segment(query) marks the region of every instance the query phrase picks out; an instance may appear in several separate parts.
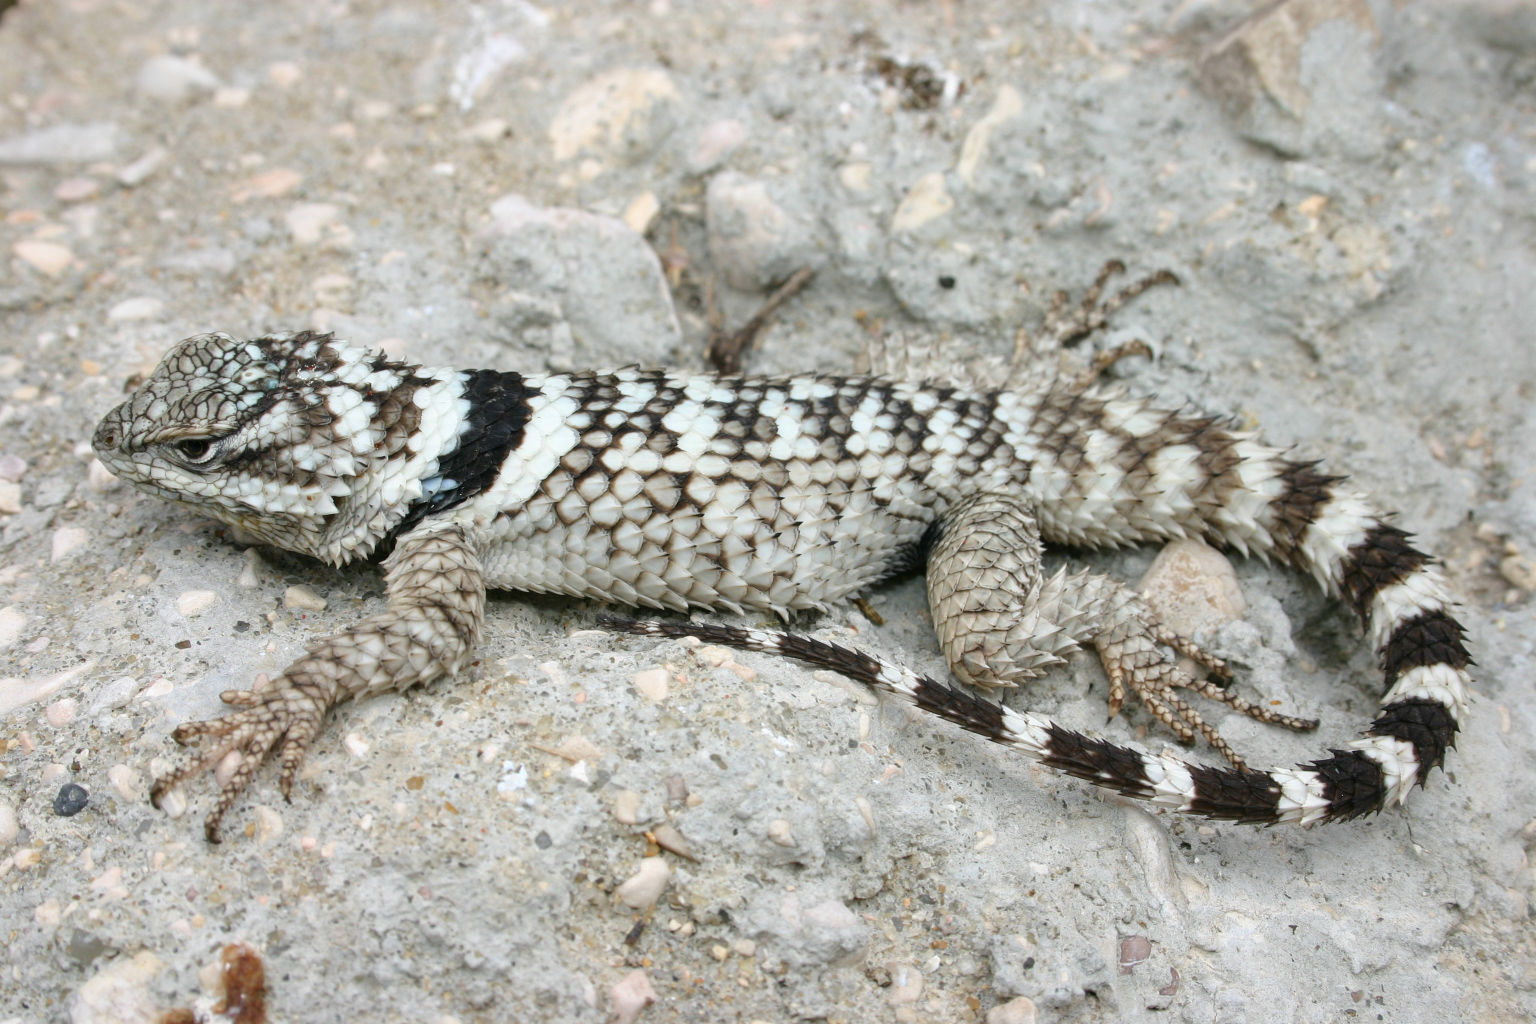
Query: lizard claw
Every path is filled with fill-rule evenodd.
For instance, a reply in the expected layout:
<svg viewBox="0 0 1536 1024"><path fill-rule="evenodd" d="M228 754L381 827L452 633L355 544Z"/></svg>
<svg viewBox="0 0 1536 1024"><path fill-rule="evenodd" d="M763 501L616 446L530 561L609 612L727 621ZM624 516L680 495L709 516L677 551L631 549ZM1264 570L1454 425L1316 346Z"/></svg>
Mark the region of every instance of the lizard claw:
<svg viewBox="0 0 1536 1024"><path fill-rule="evenodd" d="M1119 712L1127 689L1135 693L1155 716L1173 731L1181 744L1190 745L1201 735L1238 770L1246 770L1246 764L1215 728L1175 691L1184 689L1220 703L1259 721L1302 731L1316 729L1318 721L1281 714L1232 694L1219 683L1192 675L1176 662L1165 657L1163 645L1188 658L1225 682L1231 680L1232 671L1223 660L1203 650L1192 641L1150 620L1148 612L1133 613L1110 635L1095 644L1110 681L1110 717Z"/></svg>
<svg viewBox="0 0 1536 1024"><path fill-rule="evenodd" d="M290 802L292 786L312 740L319 734L328 705L322 695L279 679L276 685L261 690L227 691L221 695L225 702L245 709L218 719L180 724L171 735L177 743L194 748L192 753L153 783L150 801L158 808L166 793L194 775L219 765L232 752L241 758L222 785L215 806L205 820L205 838L217 844L221 820L268 756L281 744L280 790Z"/></svg>

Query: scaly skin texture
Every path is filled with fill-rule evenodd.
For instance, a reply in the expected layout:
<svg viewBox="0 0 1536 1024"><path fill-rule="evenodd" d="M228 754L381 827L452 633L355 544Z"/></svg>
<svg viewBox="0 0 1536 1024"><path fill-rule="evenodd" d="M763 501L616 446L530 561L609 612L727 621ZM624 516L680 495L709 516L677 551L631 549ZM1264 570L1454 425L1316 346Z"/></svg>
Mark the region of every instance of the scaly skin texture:
<svg viewBox="0 0 1536 1024"><path fill-rule="evenodd" d="M646 608L789 611L827 608L910 566L924 566L937 637L957 678L977 688L1014 687L1084 646L1094 647L1111 680L1112 711L1133 691L1184 742L1203 736L1234 765L1216 769L1114 745L873 658L798 635L681 622L617 624L641 635L690 636L783 654L844 672L1048 766L1171 810L1254 823L1340 821L1399 803L1443 761L1464 714L1470 661L1440 575L1385 516L1330 476L1214 419L1164 411L1151 402L1037 365L996 391L863 376L765 378L634 370L536 376L413 366L310 332L241 341L221 333L178 343L140 390L102 420L93 444L104 465L133 484L239 527L269 543L339 564L386 549L387 610L313 647L266 688L223 695L239 709L225 718L178 727L174 738L198 749L155 785L154 797L237 751L240 757L205 824L208 839L264 758L277 751L284 795L331 708L347 698L425 683L463 667L480 632L486 587L570 594ZM1042 545L1112 546L1191 535L1303 569L1362 617L1385 677L1379 712L1364 734L1322 759L1292 768L1253 772L1177 692L1183 688L1265 721L1305 730L1316 724L1260 708L1176 667L1168 647L1224 678L1226 666L1168 630L1122 583L1091 573L1042 574ZM1056 337L1102 324L1100 309Z"/></svg>

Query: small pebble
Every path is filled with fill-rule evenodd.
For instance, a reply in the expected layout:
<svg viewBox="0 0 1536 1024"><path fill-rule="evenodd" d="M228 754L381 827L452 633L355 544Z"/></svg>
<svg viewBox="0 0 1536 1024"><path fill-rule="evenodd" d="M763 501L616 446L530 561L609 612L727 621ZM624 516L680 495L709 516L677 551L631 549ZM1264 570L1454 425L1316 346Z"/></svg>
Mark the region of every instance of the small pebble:
<svg viewBox="0 0 1536 1024"><path fill-rule="evenodd" d="M985 1024L1036 1024L1038 1017L1037 1007L1029 998L1020 996L988 1011Z"/></svg>
<svg viewBox="0 0 1536 1024"><path fill-rule="evenodd" d="M323 611L327 605L326 600L322 598L310 587L303 585L292 585L285 590L283 601L285 607L291 609L316 612Z"/></svg>
<svg viewBox="0 0 1536 1024"><path fill-rule="evenodd" d="M56 815L67 817L77 814L87 806L89 798L88 792L81 786L75 783L66 783L60 789L53 802L53 810Z"/></svg>
<svg viewBox="0 0 1536 1024"><path fill-rule="evenodd" d="M0 607L0 649L8 647L18 640L28 621L28 617L13 606Z"/></svg>
<svg viewBox="0 0 1536 1024"><path fill-rule="evenodd" d="M63 560L85 545L90 541L90 532L84 529L73 527L63 527L54 531L51 540L51 561L56 563Z"/></svg>
<svg viewBox="0 0 1536 1024"><path fill-rule="evenodd" d="M934 172L919 178L899 204L892 218L891 230L894 234L910 231L948 213L954 207L954 200L947 192L944 173Z"/></svg>
<svg viewBox="0 0 1536 1024"><path fill-rule="evenodd" d="M675 827L668 823L662 823L651 830L651 834L657 844L668 851L691 860L696 860L686 839Z"/></svg>
<svg viewBox="0 0 1536 1024"><path fill-rule="evenodd" d="M593 761L600 759L602 755L601 749L581 735L576 735L568 738L551 752L564 759L572 762Z"/></svg>
<svg viewBox="0 0 1536 1024"><path fill-rule="evenodd" d="M115 792L125 801L136 803L142 799L142 780L139 772L125 764L118 763L108 769L107 777Z"/></svg>
<svg viewBox="0 0 1536 1024"><path fill-rule="evenodd" d="M614 817L619 823L630 826L636 825L640 822L639 811L641 799L640 794L632 790L625 789L620 791L615 798L613 808Z"/></svg>
<svg viewBox="0 0 1536 1024"><path fill-rule="evenodd" d="M280 814L274 809L265 805L256 805L255 810L255 832L258 842L265 843L280 836L284 829L284 822Z"/></svg>
<svg viewBox="0 0 1536 1024"><path fill-rule="evenodd" d="M283 88L287 88L298 82L303 76L302 70L298 64L290 61L278 61L269 65L267 69L268 78L275 84Z"/></svg>
<svg viewBox="0 0 1536 1024"><path fill-rule="evenodd" d="M666 72L655 68L618 68L603 73L577 87L562 103L547 129L555 160L566 161L589 150L606 155L633 151L659 139L664 123L658 115L660 108L676 101L680 94Z"/></svg>
<svg viewBox="0 0 1536 1024"><path fill-rule="evenodd" d="M118 480L98 459L92 458L87 468L86 479L87 485L93 492L102 493L118 485Z"/></svg>
<svg viewBox="0 0 1536 1024"><path fill-rule="evenodd" d="M170 154L168 150L163 147L156 146L147 151L143 156L119 169L116 176L119 183L126 187L134 187L146 180L159 168Z"/></svg>
<svg viewBox="0 0 1536 1024"><path fill-rule="evenodd" d="M238 183L232 188L231 197L233 202L240 203L259 198L271 198L285 195L294 190L303 180L303 176L300 172L287 168L276 168L255 175Z"/></svg>
<svg viewBox="0 0 1536 1024"><path fill-rule="evenodd" d="M1137 589L1167 627L1187 637L1199 632L1213 630L1228 622L1241 619L1246 611L1246 604L1232 564L1222 553L1199 541L1182 539L1171 542L1161 550L1138 584Z"/></svg>
<svg viewBox="0 0 1536 1024"><path fill-rule="evenodd" d="M193 618L207 611L219 602L218 594L210 590L190 590L181 594L177 599L177 609L184 617Z"/></svg>
<svg viewBox="0 0 1536 1024"><path fill-rule="evenodd" d="M162 794L159 798L157 806L164 814L173 819L179 818L188 810L188 800L179 786Z"/></svg>
<svg viewBox="0 0 1536 1024"><path fill-rule="evenodd" d="M509 135L509 125L506 120L499 118L490 118L479 122L464 131L464 137L474 141L489 143L497 142ZM386 103L383 116L387 116L390 109Z"/></svg>
<svg viewBox="0 0 1536 1024"><path fill-rule="evenodd" d="M1502 559L1499 564L1500 575L1509 583L1526 592L1536 591L1536 562L1522 555L1512 554Z"/></svg>
<svg viewBox="0 0 1536 1024"><path fill-rule="evenodd" d="M355 732L348 732L342 741L345 748L352 756L360 758L367 753L370 748L370 744Z"/></svg>
<svg viewBox="0 0 1536 1024"><path fill-rule="evenodd" d="M645 234L651 226L660 210L659 202L653 191L646 191L632 199L623 212L621 218L627 226L638 234Z"/></svg>
<svg viewBox="0 0 1536 1024"><path fill-rule="evenodd" d="M8 802L0 799L0 847L6 847L13 843L19 834L19 824L15 808Z"/></svg>
<svg viewBox="0 0 1536 1024"><path fill-rule="evenodd" d="M712 667L720 667L733 660L733 653L730 649L720 646L710 645L701 647L694 653L700 660Z"/></svg>
<svg viewBox="0 0 1536 1024"><path fill-rule="evenodd" d="M669 693L668 673L665 668L657 667L637 672L633 679L633 684L637 692L647 699L656 702L664 701Z"/></svg>
<svg viewBox="0 0 1536 1024"><path fill-rule="evenodd" d="M156 976L162 969L161 962L152 953L145 951L132 956L111 960L68 997L69 1019L80 1024L105 1024L122 1021L146 1021L169 1019L170 1015L162 1015L163 1005L152 990Z"/></svg>
<svg viewBox="0 0 1536 1024"><path fill-rule="evenodd" d="M635 969L609 988L610 1007L617 1024L635 1024L641 1012L657 1000L657 995L643 970Z"/></svg>
<svg viewBox="0 0 1536 1024"><path fill-rule="evenodd" d="M75 256L68 247L54 242L38 240L25 240L13 243L12 250L15 256L35 269L50 277L58 276L74 262Z"/></svg>
<svg viewBox="0 0 1536 1024"><path fill-rule="evenodd" d="M779 818L771 821L768 826L767 833L768 838L776 844L785 847L796 847L796 841L793 836L790 823L785 819Z"/></svg>
<svg viewBox="0 0 1536 1024"><path fill-rule="evenodd" d="M215 90L212 100L214 106L229 109L244 107L251 97L251 89L240 87L226 86Z"/></svg>
<svg viewBox="0 0 1536 1024"><path fill-rule="evenodd" d="M54 190L54 197L62 202L79 202L94 197L99 193L100 185L96 179L88 177L80 176L65 179L57 184Z"/></svg>
<svg viewBox="0 0 1536 1024"><path fill-rule="evenodd" d="M142 692L139 696L149 699L156 699L170 694L174 689L174 685L167 677L158 676Z"/></svg>
<svg viewBox="0 0 1536 1024"><path fill-rule="evenodd" d="M915 966L898 962L892 962L885 965L892 981L887 996L890 1005L897 1006L916 1002L921 996L924 985L923 975Z"/></svg>
<svg viewBox="0 0 1536 1024"><path fill-rule="evenodd" d="M616 894L623 903L636 910L648 909L657 902L668 881L670 870L666 862L660 856L643 859L636 873L617 887Z"/></svg>
<svg viewBox="0 0 1536 1024"><path fill-rule="evenodd" d="M15 482L19 482L26 472L28 465L25 460L13 454L0 455L0 480Z"/></svg>
<svg viewBox="0 0 1536 1024"><path fill-rule="evenodd" d="M164 308L164 303L161 299L145 296L140 296L123 300L114 305L108 312L108 319L119 322L152 319L160 315Z"/></svg>
<svg viewBox="0 0 1536 1024"><path fill-rule="evenodd" d="M706 173L719 165L726 157L746 140L748 133L746 125L738 119L723 119L709 124L699 131L688 157L688 170L695 175Z"/></svg>
<svg viewBox="0 0 1536 1024"><path fill-rule="evenodd" d="M169 101L178 101L198 94L212 92L222 84L215 75L199 63L188 58L169 55L161 55L150 59L141 66L136 82L139 92L151 98Z"/></svg>
<svg viewBox="0 0 1536 1024"><path fill-rule="evenodd" d="M756 948L756 942L750 939L738 939L732 945L733 951L739 956L746 958L751 958L755 956Z"/></svg>
<svg viewBox="0 0 1536 1024"><path fill-rule="evenodd" d="M41 849L37 847L29 847L17 851L12 858L12 862L17 868L24 869L36 866L41 862Z"/></svg>
<svg viewBox="0 0 1536 1024"><path fill-rule="evenodd" d="M1152 949L1150 941L1146 936L1135 935L1123 938L1120 943L1120 951L1119 968L1121 974L1130 974L1135 967L1143 963L1150 957Z"/></svg>
<svg viewBox="0 0 1536 1024"><path fill-rule="evenodd" d="M22 505L20 487L18 483L7 481L0 481L0 514L15 514L21 511Z"/></svg>
<svg viewBox="0 0 1536 1024"><path fill-rule="evenodd" d="M58 728L63 726L72 720L78 708L78 701L73 698L64 698L49 704L45 710L45 719L49 725Z"/></svg>
<svg viewBox="0 0 1536 1024"><path fill-rule="evenodd" d="M123 873L123 868L114 866L109 868L100 875L89 882L90 886L105 898L111 900L122 899L128 897L128 890L122 885Z"/></svg>
<svg viewBox="0 0 1536 1024"><path fill-rule="evenodd" d="M294 242L302 246L313 246L319 244L327 231L340 220L340 206L328 203L301 203L294 206L285 216L284 221Z"/></svg>

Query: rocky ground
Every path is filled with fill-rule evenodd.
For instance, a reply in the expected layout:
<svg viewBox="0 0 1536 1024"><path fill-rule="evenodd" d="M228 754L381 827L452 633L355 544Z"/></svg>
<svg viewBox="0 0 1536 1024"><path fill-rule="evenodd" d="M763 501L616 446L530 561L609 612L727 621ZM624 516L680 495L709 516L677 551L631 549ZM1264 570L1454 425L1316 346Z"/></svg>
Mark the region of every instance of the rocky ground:
<svg viewBox="0 0 1536 1024"><path fill-rule="evenodd" d="M0 1022L121 1021L216 1003L249 1001L263 964L270 1019L313 1021L1412 1021L1528 1019L1536 1005L1531 905L1535 479L1536 305L1536 8L1510 0L861 3L205 3L20 2L0 20L0 749ZM191 784L179 817L150 807L145 794L177 723L219 713L218 693L280 669L309 641L381 606L376 568L333 570L237 542L223 529L114 483L88 448L94 423L175 339L205 330L325 329L423 361L527 370L635 362L700 365L710 312L736 325L799 265L817 275L766 329L748 366L763 371L857 367L869 342L904 339L951 371L1004 354L1060 287L1082 287L1110 257L1183 279L1139 298L1097 344L1144 337L1156 354L1115 368L1131 388L1234 417L1350 472L1439 554L1465 601L1480 690L1457 751L1405 811L1306 832L1158 818L1041 772L832 676L763 658L595 633L595 607L563 599L497 596L478 664L461 680L340 709L287 805L263 772L211 848L200 837L212 781ZM1355 623L1290 574L1238 561L1247 614L1209 636L1251 689L1323 719L1319 735L1298 738L1229 717L1220 726L1253 761L1303 761L1365 725L1378 685ZM802 622L928 671L942 671L916 579L873 593L884 627L853 610ZM1085 658L1009 700L1156 749L1169 738L1137 709L1105 725L1102 671ZM1135 580L1154 552L1057 555Z"/></svg>

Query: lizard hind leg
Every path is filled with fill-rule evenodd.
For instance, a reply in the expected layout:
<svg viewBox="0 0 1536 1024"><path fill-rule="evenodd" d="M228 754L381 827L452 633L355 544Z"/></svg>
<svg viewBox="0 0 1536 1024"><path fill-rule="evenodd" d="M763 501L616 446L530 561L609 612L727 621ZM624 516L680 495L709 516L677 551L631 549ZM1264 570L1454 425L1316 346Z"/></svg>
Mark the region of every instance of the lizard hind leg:
<svg viewBox="0 0 1536 1024"><path fill-rule="evenodd" d="M943 517L928 559L927 584L936 634L954 673L965 682L985 688L1016 685L1083 646L1095 647L1109 679L1109 710L1113 717L1131 692L1185 744L1202 737L1237 768L1245 762L1177 691L1186 690L1216 701L1257 720L1299 730L1315 729L1317 722L1280 714L1237 696L1211 680L1190 673L1167 650L1187 656L1211 674L1226 681L1232 674L1223 661L1161 624L1152 608L1125 585L1102 574L1058 572L1048 580L1042 576L1039 528L1028 505L1011 495L984 493L955 504Z"/></svg>

